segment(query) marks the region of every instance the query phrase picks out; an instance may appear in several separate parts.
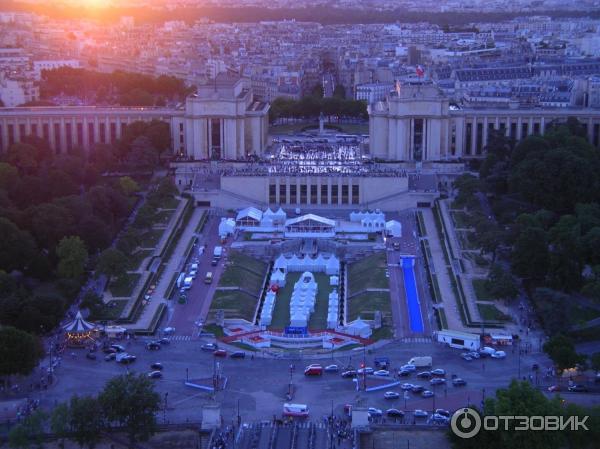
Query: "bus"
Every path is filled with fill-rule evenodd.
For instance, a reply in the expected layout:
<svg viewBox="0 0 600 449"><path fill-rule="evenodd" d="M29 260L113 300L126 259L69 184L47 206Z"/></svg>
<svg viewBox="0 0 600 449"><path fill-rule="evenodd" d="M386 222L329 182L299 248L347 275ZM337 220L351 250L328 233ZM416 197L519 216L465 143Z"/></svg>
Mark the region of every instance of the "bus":
<svg viewBox="0 0 600 449"><path fill-rule="evenodd" d="M211 284L213 279L213 273L211 272L207 272L205 277L204 282L207 284Z"/></svg>
<svg viewBox="0 0 600 449"><path fill-rule="evenodd" d="M284 403L283 408L283 415L285 416L308 417L309 413L308 406L304 404L300 404Z"/></svg>

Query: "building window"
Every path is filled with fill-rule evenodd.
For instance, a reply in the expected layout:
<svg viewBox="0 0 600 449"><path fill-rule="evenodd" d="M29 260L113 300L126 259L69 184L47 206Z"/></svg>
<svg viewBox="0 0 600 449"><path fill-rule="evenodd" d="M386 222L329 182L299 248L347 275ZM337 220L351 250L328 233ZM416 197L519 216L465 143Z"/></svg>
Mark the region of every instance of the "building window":
<svg viewBox="0 0 600 449"><path fill-rule="evenodd" d="M287 203L286 192L286 185L284 184L280 184L279 187L279 203Z"/></svg>
<svg viewBox="0 0 600 449"><path fill-rule="evenodd" d="M297 185L295 184L291 184L290 187L290 202L291 204L295 204L298 202L297 199Z"/></svg>
<svg viewBox="0 0 600 449"><path fill-rule="evenodd" d="M472 123L467 123L466 126L466 136L465 149L466 155L471 155L472 153Z"/></svg>
<svg viewBox="0 0 600 449"><path fill-rule="evenodd" d="M522 123L522 127L521 138L523 138L527 137L528 133L528 123Z"/></svg>
<svg viewBox="0 0 600 449"><path fill-rule="evenodd" d="M451 155L455 155L456 153L456 125L453 123L451 127L451 134L450 149Z"/></svg>
<svg viewBox="0 0 600 449"><path fill-rule="evenodd" d="M516 139L517 135L517 123L511 123L510 128L510 134L509 134L511 139Z"/></svg>
<svg viewBox="0 0 600 449"><path fill-rule="evenodd" d="M414 119L413 134L413 159L417 161L422 161L423 144L424 126L423 119Z"/></svg>
<svg viewBox="0 0 600 449"><path fill-rule="evenodd" d="M502 136L505 136L506 134L506 124L504 123L500 123L499 125L499 129L501 133Z"/></svg>
<svg viewBox="0 0 600 449"><path fill-rule="evenodd" d="M31 124L31 133L32 135L37 137L38 133L38 128L37 124Z"/></svg>
<svg viewBox="0 0 600 449"><path fill-rule="evenodd" d="M179 124L179 129L180 133L183 133L184 131L184 124L182 123Z"/></svg>
<svg viewBox="0 0 600 449"><path fill-rule="evenodd" d="M77 126L77 145L83 146L84 145L83 130L83 124L81 123L77 123L76 128Z"/></svg>
<svg viewBox="0 0 600 449"><path fill-rule="evenodd" d="M317 204L318 201L317 186L313 184L310 187L310 200L311 204Z"/></svg>
<svg viewBox="0 0 600 449"><path fill-rule="evenodd" d="M476 154L479 155L482 153L483 141L483 124L478 122L477 126L476 147Z"/></svg>
<svg viewBox="0 0 600 449"><path fill-rule="evenodd" d="M339 185L335 184L331 186L331 204L338 204L338 186Z"/></svg>
<svg viewBox="0 0 600 449"><path fill-rule="evenodd" d="M540 134L540 123L534 123L533 130L533 134L538 135Z"/></svg>
<svg viewBox="0 0 600 449"><path fill-rule="evenodd" d="M276 187L278 187L274 184L270 184L269 187L269 203L271 203L272 204L277 202L276 199Z"/></svg>
<svg viewBox="0 0 600 449"><path fill-rule="evenodd" d="M43 139L49 144L50 140L49 128L49 124L45 123L42 126L43 135Z"/></svg>
<svg viewBox="0 0 600 449"><path fill-rule="evenodd" d="M55 148L56 154L60 154L61 152L61 141L60 124L56 123L52 126L54 126L54 134Z"/></svg>
<svg viewBox="0 0 600 449"><path fill-rule="evenodd" d="M349 204L349 186L344 184L342 186L342 203L345 204Z"/></svg>
<svg viewBox="0 0 600 449"><path fill-rule="evenodd" d="M221 159L221 134L220 119L212 119L211 122L211 151L212 149L211 156L212 159Z"/></svg>
<svg viewBox="0 0 600 449"><path fill-rule="evenodd" d="M326 184L322 185L321 186L321 204L328 204L328 192L329 186Z"/></svg>
<svg viewBox="0 0 600 449"><path fill-rule="evenodd" d="M305 184L301 184L300 187L300 203L303 204L307 204L307 185Z"/></svg>
<svg viewBox="0 0 600 449"><path fill-rule="evenodd" d="M94 123L88 123L88 142L91 146L92 145L95 143L95 136L94 127Z"/></svg>
<svg viewBox="0 0 600 449"><path fill-rule="evenodd" d="M112 143L116 142L117 138L116 131L116 123L110 123L110 142Z"/></svg>
<svg viewBox="0 0 600 449"><path fill-rule="evenodd" d="M360 200L359 193L359 185L352 185L352 204L359 204Z"/></svg>
<svg viewBox="0 0 600 449"><path fill-rule="evenodd" d="M15 142L15 137L14 133L15 133L14 125L12 124L8 124L8 142L9 146L13 145Z"/></svg>
<svg viewBox="0 0 600 449"><path fill-rule="evenodd" d="M66 123L65 127L66 131L66 145L67 151L73 150L72 149L73 144L72 139L72 128L71 123Z"/></svg>
<svg viewBox="0 0 600 449"><path fill-rule="evenodd" d="M99 139L101 143L106 143L106 124L104 123L100 123L99 126L100 139Z"/></svg>

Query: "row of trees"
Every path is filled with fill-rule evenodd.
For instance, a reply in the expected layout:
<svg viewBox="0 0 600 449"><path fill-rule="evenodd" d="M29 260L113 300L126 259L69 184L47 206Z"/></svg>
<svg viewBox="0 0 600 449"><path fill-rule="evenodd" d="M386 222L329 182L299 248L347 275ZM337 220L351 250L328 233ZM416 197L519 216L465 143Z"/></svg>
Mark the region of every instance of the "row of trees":
<svg viewBox="0 0 600 449"><path fill-rule="evenodd" d="M9 434L9 446L14 449L28 449L33 446L40 446L47 428L59 439L60 446L64 447L65 440L71 440L83 447L94 448L103 438L103 432L116 427L125 431L132 447L139 441L146 441L156 432L156 414L160 409L161 402L160 397L154 390L151 380L142 374L138 375L128 374L112 378L97 397L89 396L73 396L69 402L57 405L49 416L40 410L34 413L12 429Z"/></svg>
<svg viewBox="0 0 600 449"><path fill-rule="evenodd" d="M488 430L484 428L471 438L459 438L450 429L448 433L453 449L495 449L516 448L539 449L558 449L562 448L577 449L590 449L597 446L597 442L600 435L600 410L599 406L591 407L584 407L571 403L565 405L561 399L557 397L550 399L528 382L513 381L508 388L497 390L495 396L486 399L479 414L483 416L528 416L555 416L567 418L572 417L582 418L588 416L585 424L589 430L580 429L550 430L540 431L526 430L516 430L517 426L522 423L516 420L506 421L509 428L505 429L505 421L500 421L500 428L496 430Z"/></svg>
<svg viewBox="0 0 600 449"><path fill-rule="evenodd" d="M278 118L312 118L319 117L321 113L327 117L338 117L336 118L348 117L368 119L367 105L365 101L349 100L338 97L323 98L317 95L310 95L297 100L285 98L277 98L272 103L269 112L269 118L271 122L275 122Z"/></svg>
<svg viewBox="0 0 600 449"><path fill-rule="evenodd" d="M105 73L68 67L61 67L56 69L43 71L40 89L41 97L48 99L60 94L75 96L93 97L97 102L116 102L124 106L164 106L167 99L182 100L196 88L187 88L182 80L172 76L164 75L157 77L135 73L116 71L112 73Z"/></svg>

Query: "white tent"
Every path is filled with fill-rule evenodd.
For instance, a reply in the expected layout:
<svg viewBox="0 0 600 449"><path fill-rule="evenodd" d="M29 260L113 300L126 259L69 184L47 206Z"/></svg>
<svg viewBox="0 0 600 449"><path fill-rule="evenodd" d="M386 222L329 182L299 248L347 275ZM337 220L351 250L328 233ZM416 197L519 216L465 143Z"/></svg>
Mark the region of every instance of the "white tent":
<svg viewBox="0 0 600 449"><path fill-rule="evenodd" d="M282 253L275 261L274 264L274 269L276 269L280 270L284 272L287 272L288 266L288 259L285 258Z"/></svg>
<svg viewBox="0 0 600 449"><path fill-rule="evenodd" d="M233 233L235 229L235 222L233 219L229 218L221 218L221 222L219 224L218 233L220 237L225 237L229 235L234 234Z"/></svg>
<svg viewBox="0 0 600 449"><path fill-rule="evenodd" d="M337 327L339 310L339 298L337 290L333 290L329 295L327 321L327 328L331 329L335 329Z"/></svg>
<svg viewBox="0 0 600 449"><path fill-rule="evenodd" d="M401 223L395 220L391 220L386 222L385 226L386 232L389 235L393 237L401 237L402 235L402 227Z"/></svg>
<svg viewBox="0 0 600 449"><path fill-rule="evenodd" d="M362 338L368 338L372 333L370 325L364 321L359 318L351 323L347 327L347 332L352 335L358 336Z"/></svg>
<svg viewBox="0 0 600 449"><path fill-rule="evenodd" d="M340 263L338 259L334 256L332 255L327 261L325 269L326 274L331 275L339 275L340 267Z"/></svg>
<svg viewBox="0 0 600 449"><path fill-rule="evenodd" d="M339 283L339 277L337 276L330 276L330 286L337 286Z"/></svg>
<svg viewBox="0 0 600 449"><path fill-rule="evenodd" d="M271 285L277 285L280 287L284 287L286 283L286 274L282 271L279 269L275 269L272 274L270 280Z"/></svg>
<svg viewBox="0 0 600 449"><path fill-rule="evenodd" d="M273 212L273 218L275 223L278 224L284 224L287 218L287 214L283 210L281 207L275 212Z"/></svg>

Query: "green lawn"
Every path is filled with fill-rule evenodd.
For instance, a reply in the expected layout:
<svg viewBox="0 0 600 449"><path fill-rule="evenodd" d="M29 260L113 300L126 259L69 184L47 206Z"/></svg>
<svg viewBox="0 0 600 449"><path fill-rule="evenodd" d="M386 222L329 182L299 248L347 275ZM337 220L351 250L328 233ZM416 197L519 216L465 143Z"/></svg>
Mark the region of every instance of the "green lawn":
<svg viewBox="0 0 600 449"><path fill-rule="evenodd" d="M151 256L154 250L148 249L143 249L136 252L129 256L129 265L128 269L132 271L137 270L144 259Z"/></svg>
<svg viewBox="0 0 600 449"><path fill-rule="evenodd" d="M487 287L487 283L486 279L473 279L472 282L473 287L477 300L482 301L492 301L494 300L489 292Z"/></svg>
<svg viewBox="0 0 600 449"><path fill-rule="evenodd" d="M274 329L282 329L290 325L290 314L289 307L294 285L299 279L302 273L298 272L288 273L286 280L286 286L278 292L273 313L272 323L270 327ZM311 315L309 321L309 328L314 329L325 329L327 325L328 297L333 288L329 283L329 276L323 273L314 273L318 287L315 310Z"/></svg>
<svg viewBox="0 0 600 449"><path fill-rule="evenodd" d="M153 224L158 225L167 225L170 219L173 215L174 213L174 209L165 209L167 210L162 210L159 212L157 212L154 218Z"/></svg>
<svg viewBox="0 0 600 449"><path fill-rule="evenodd" d="M470 231L456 231L460 244L461 248L464 250L472 250L479 249L475 240L475 233Z"/></svg>
<svg viewBox="0 0 600 449"><path fill-rule="evenodd" d="M468 218L466 213L461 211L452 211L451 214L456 228L465 228L469 227L469 225Z"/></svg>
<svg viewBox="0 0 600 449"><path fill-rule="evenodd" d="M180 200L172 197L166 200L160 205L162 209L176 209L179 204Z"/></svg>
<svg viewBox="0 0 600 449"><path fill-rule="evenodd" d="M100 321L104 320L111 321L118 319L125 307L129 300L114 300L109 303L101 307L96 308L90 312L88 319L90 321Z"/></svg>
<svg viewBox="0 0 600 449"><path fill-rule="evenodd" d="M236 252L231 252L228 262L229 263L219 282L219 286L226 287L240 287L257 295L260 294L267 267L266 263L260 261Z"/></svg>
<svg viewBox="0 0 600 449"><path fill-rule="evenodd" d="M511 318L503 313L493 305L489 304L478 304L478 308L482 319L486 321L511 321Z"/></svg>
<svg viewBox="0 0 600 449"><path fill-rule="evenodd" d="M164 232L164 229L152 229L145 232L142 238L140 245L141 248L155 248L160 240Z"/></svg>
<svg viewBox="0 0 600 449"><path fill-rule="evenodd" d="M391 314L391 309L390 296L389 292L366 292L353 297L348 300L348 312L347 317L348 321L353 321L359 317L363 319L373 319L374 313L376 311L381 311L384 316Z"/></svg>
<svg viewBox="0 0 600 449"><path fill-rule="evenodd" d="M385 271L387 267L387 261L385 252L379 252L349 265L348 270L348 284L349 294L353 294L367 288L389 288L389 284L388 280L385 276Z"/></svg>
<svg viewBox="0 0 600 449"><path fill-rule="evenodd" d="M257 304L257 299L242 291L237 290L231 291L217 290L214 294L210 309L211 313L222 308L225 312L225 318L241 318L246 320L252 322Z"/></svg>
<svg viewBox="0 0 600 449"><path fill-rule="evenodd" d="M130 297L142 274L136 273L126 273L118 278L113 278L109 284L108 288L111 293L114 297Z"/></svg>

